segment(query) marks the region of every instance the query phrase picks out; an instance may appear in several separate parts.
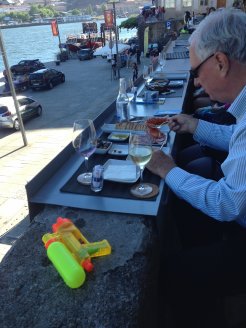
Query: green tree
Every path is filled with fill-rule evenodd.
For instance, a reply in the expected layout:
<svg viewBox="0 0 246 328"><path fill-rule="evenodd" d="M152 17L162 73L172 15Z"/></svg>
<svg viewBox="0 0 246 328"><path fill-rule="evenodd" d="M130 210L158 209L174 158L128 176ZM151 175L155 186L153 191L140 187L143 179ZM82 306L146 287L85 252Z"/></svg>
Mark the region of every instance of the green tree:
<svg viewBox="0 0 246 328"><path fill-rule="evenodd" d="M91 4L85 9L85 13L89 15L92 15L93 13L93 9L91 5Z"/></svg>
<svg viewBox="0 0 246 328"><path fill-rule="evenodd" d="M40 13L40 6L38 5L31 5L29 12L29 15L32 16L39 15Z"/></svg>
<svg viewBox="0 0 246 328"><path fill-rule="evenodd" d="M106 9L107 11L107 5L103 4L101 6L101 11L103 14Z"/></svg>
<svg viewBox="0 0 246 328"><path fill-rule="evenodd" d="M41 10L40 8L40 13L41 17L54 17L54 12L51 10L47 8L42 8Z"/></svg>
<svg viewBox="0 0 246 328"><path fill-rule="evenodd" d="M124 21L120 24L119 28L131 29L139 27L138 26L138 16L134 16L136 17L131 17Z"/></svg>
<svg viewBox="0 0 246 328"><path fill-rule="evenodd" d="M81 15L81 10L79 9L73 9L71 12L72 15Z"/></svg>
<svg viewBox="0 0 246 328"><path fill-rule="evenodd" d="M29 22L30 20L30 15L26 12L17 12L16 14L18 21L25 22Z"/></svg>

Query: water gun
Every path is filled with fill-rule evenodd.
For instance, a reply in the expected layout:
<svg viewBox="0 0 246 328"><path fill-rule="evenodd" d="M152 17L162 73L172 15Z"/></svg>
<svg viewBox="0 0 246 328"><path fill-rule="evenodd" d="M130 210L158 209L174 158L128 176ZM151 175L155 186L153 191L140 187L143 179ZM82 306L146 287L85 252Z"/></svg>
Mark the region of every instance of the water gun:
<svg viewBox="0 0 246 328"><path fill-rule="evenodd" d="M48 256L67 285L72 288L78 288L84 283L85 277L85 271L89 272L93 270L93 265L91 261L91 257L97 257L111 254L111 247L107 240L104 240L97 242L90 243L73 223L70 219L58 217L56 223L52 225L52 229L53 233L48 233L43 236L42 240L46 247Z"/></svg>

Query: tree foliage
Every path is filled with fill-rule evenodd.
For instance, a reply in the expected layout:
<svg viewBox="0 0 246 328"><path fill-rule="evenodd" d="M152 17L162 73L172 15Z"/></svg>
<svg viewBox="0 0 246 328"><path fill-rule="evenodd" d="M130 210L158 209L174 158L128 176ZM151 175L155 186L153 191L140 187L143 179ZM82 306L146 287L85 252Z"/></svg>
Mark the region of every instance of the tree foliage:
<svg viewBox="0 0 246 328"><path fill-rule="evenodd" d="M138 20L136 15L135 17L131 17L124 21L120 24L119 28L131 29L139 27L138 26Z"/></svg>
<svg viewBox="0 0 246 328"><path fill-rule="evenodd" d="M81 15L81 10L79 9L73 9L72 11L71 9L71 14L74 15Z"/></svg>
<svg viewBox="0 0 246 328"><path fill-rule="evenodd" d="M32 4L29 11L29 15L32 17L39 15L44 18L45 17L55 17L59 16L59 13L51 6L33 5Z"/></svg>

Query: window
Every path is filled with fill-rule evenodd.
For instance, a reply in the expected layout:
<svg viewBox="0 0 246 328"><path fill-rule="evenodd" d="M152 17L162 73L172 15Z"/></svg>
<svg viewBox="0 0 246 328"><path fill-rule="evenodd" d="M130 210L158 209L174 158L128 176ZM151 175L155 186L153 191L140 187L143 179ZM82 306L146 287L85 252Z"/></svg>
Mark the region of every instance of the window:
<svg viewBox="0 0 246 328"><path fill-rule="evenodd" d="M192 0L183 0L183 7L192 7Z"/></svg>
<svg viewBox="0 0 246 328"><path fill-rule="evenodd" d="M0 109L0 114L3 114L7 112L8 111L8 107L6 106L1 106Z"/></svg>
<svg viewBox="0 0 246 328"><path fill-rule="evenodd" d="M208 0L200 0L200 6L208 6Z"/></svg>
<svg viewBox="0 0 246 328"><path fill-rule="evenodd" d="M175 8L175 0L166 0L165 3L165 8Z"/></svg>
<svg viewBox="0 0 246 328"><path fill-rule="evenodd" d="M22 98L18 100L19 105L22 106L30 104L34 102L32 99L28 98Z"/></svg>

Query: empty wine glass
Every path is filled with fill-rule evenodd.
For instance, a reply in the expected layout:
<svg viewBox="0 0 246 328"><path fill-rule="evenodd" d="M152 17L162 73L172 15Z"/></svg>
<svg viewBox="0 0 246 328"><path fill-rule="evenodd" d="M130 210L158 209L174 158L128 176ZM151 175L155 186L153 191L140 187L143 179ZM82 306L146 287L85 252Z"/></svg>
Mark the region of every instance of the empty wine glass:
<svg viewBox="0 0 246 328"><path fill-rule="evenodd" d="M91 184L92 173L88 171L88 161L89 157L93 154L96 149L97 144L97 140L96 131L92 120L88 119L79 119L81 120L76 120L73 125L73 134L72 143L75 150L78 153L84 157L85 161L86 172L78 176L77 179L80 183L87 185Z"/></svg>
<svg viewBox="0 0 246 328"><path fill-rule="evenodd" d="M151 136L146 132L142 132L144 133L131 133L129 139L129 154L132 160L140 169L140 184L137 185L131 189L134 195L139 196L144 196L149 194L152 192L153 188L148 184L143 183L143 172L146 165L150 160L152 155L152 141Z"/></svg>
<svg viewBox="0 0 246 328"><path fill-rule="evenodd" d="M163 68L166 64L166 54L163 50L161 53L160 51L158 58L158 62L161 68L161 72L163 72Z"/></svg>
<svg viewBox="0 0 246 328"><path fill-rule="evenodd" d="M148 66L144 65L143 70L143 78L146 82L150 79L149 68Z"/></svg>
<svg viewBox="0 0 246 328"><path fill-rule="evenodd" d="M149 67L149 74L150 78L153 78L154 71L153 64L150 64Z"/></svg>
<svg viewBox="0 0 246 328"><path fill-rule="evenodd" d="M152 81L153 75L153 64L147 65L149 66L145 65L143 68L143 78L146 82L146 83L150 81L151 79Z"/></svg>

